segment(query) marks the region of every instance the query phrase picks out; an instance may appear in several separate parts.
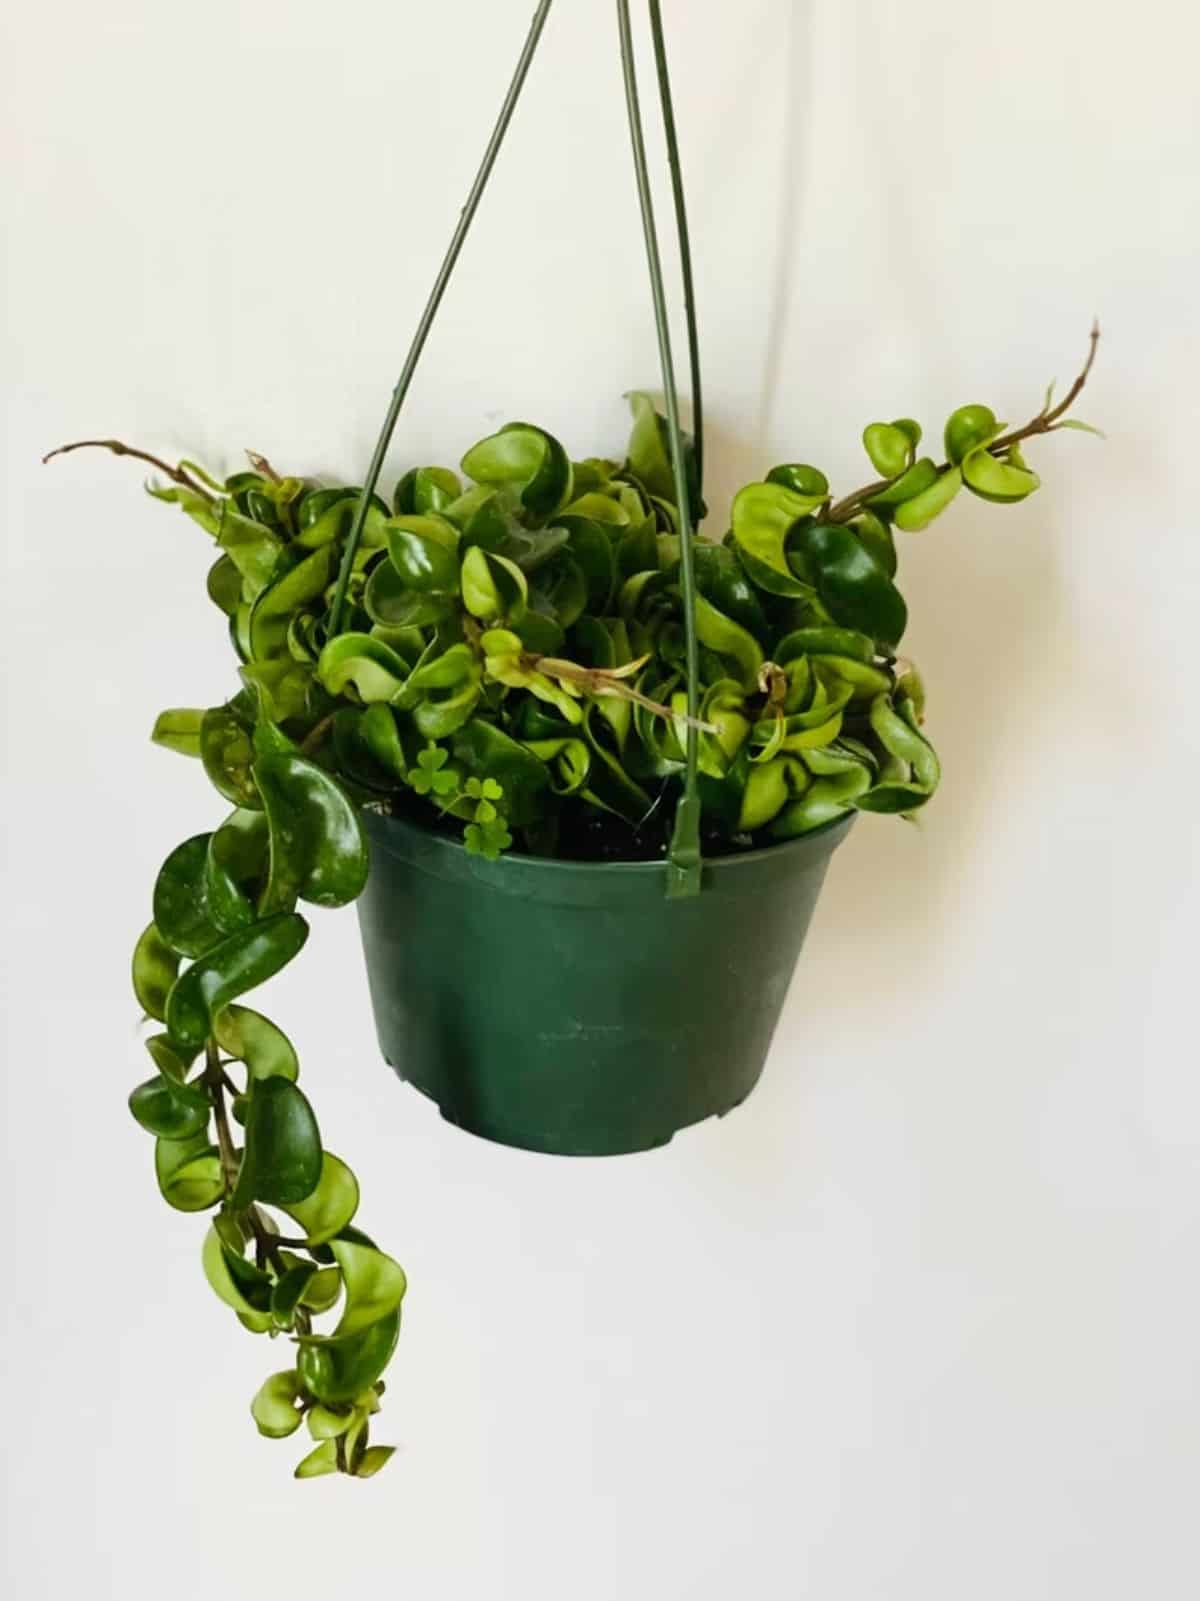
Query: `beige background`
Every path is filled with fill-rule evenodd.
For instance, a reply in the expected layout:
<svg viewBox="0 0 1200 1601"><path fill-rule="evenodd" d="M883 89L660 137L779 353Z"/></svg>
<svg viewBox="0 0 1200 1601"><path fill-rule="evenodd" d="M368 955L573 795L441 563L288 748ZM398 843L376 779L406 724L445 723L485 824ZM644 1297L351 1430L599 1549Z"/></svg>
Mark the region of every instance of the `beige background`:
<svg viewBox="0 0 1200 1601"><path fill-rule="evenodd" d="M125 972L160 859L222 812L198 771L146 743L156 710L219 698L233 668L200 586L210 555L200 531L144 498L130 464L81 456L42 470L36 458L62 439L104 431L231 469L247 445L298 471L358 474L525 28L529 0L42 3L5 15L6 773L5 1387L6 1591L16 1601L398 1594L420 1601L808 1601L1184 1601L1196 1594L1199 1093L1196 1054L1196 467L1197 20L1182 4L1011 0L1004 7L774 0L667 4L694 216L711 411L715 522L733 487L778 459L818 460L847 488L868 471L857 437L868 419L913 413L935 432L952 406L978 398L1018 421L1080 362L1093 312L1106 335L1085 414L1111 437L1059 436L1033 452L1047 487L1015 511L968 500L903 549L903 574L947 780L921 830L868 818L836 860L762 1088L739 1114L641 1159L570 1164L491 1148L454 1132L387 1075L374 1049L353 915L317 916L309 950L266 1001L296 1040L327 1139L352 1157L365 1189L363 1220L403 1259L413 1284L383 1432L402 1452L375 1484L293 1485L295 1445L259 1441L245 1409L272 1356L222 1312L200 1278L198 1223L163 1208L123 1097L144 1071ZM430 347L392 462L445 461L513 415L543 421L579 455L621 448L624 391L657 378L609 0L560 0L503 161Z"/></svg>

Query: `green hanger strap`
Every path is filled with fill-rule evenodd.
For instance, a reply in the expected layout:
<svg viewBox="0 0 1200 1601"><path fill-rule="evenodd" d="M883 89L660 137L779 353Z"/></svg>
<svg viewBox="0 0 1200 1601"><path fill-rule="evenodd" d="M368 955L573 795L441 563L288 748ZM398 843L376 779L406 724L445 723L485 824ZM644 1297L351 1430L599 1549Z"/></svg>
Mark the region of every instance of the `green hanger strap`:
<svg viewBox="0 0 1200 1601"><path fill-rule="evenodd" d="M628 0L616 0L628 116L652 294L667 417L669 446L679 514L682 593L684 605L688 717L684 795L677 809L667 865L667 894L671 897L695 896L701 888L700 805L697 787L699 691L699 656L695 609L695 580L692 544L692 526L667 307L638 93Z"/></svg>
<svg viewBox="0 0 1200 1601"><path fill-rule="evenodd" d="M368 511L401 410L439 306L487 184L525 82L553 0L540 0L506 95L473 184L423 312L391 400L356 508L340 567L329 619L329 638L340 632L348 585Z"/></svg>

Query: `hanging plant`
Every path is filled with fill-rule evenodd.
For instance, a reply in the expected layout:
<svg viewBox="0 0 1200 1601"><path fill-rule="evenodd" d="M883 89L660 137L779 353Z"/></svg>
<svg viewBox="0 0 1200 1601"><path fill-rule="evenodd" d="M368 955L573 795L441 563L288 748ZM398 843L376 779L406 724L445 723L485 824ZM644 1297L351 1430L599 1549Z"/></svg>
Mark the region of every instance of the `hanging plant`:
<svg viewBox="0 0 1200 1601"><path fill-rule="evenodd" d="M399 819L481 861L667 862L667 891L685 899L701 887L702 866L832 830L862 811L911 817L934 796L941 768L924 726L924 684L902 649L908 610L897 581L896 533L924 530L963 491L1000 504L1026 499L1040 484L1022 452L1029 440L1079 423L1067 414L1089 375L1097 340L1064 400L1011 429L984 405L961 406L946 419L942 452L922 453L922 428L909 418L869 424L862 440L876 478L840 497L817 465L784 462L738 492L714 539L701 536L703 447L680 430L624 4L619 6L634 143L663 359L666 415L642 392L632 395L633 428L622 458L574 457L547 429L517 421L470 447L457 467L413 466L381 497L377 482L408 379L506 125L549 5L543 4L363 486L326 485L251 454L248 468L222 479L190 460L169 463L117 440L76 441L51 456L95 445L153 466L149 493L186 514L214 544L206 591L231 640L231 685L209 706L161 711L153 741L198 763L223 801L224 815L170 852L152 889L151 918L133 953L133 989L147 1020L152 1074L130 1093L131 1114L153 1138L157 1185L169 1206L210 1216L200 1255L211 1289L251 1333L292 1341L293 1363L267 1378L250 1405L260 1433L281 1439L305 1426L313 1444L295 1473L373 1475L392 1451L369 1440L400 1326L405 1273L358 1225L359 1185L345 1161L325 1149L290 1040L242 999L300 955L309 928L300 906L341 907L361 896L370 872L364 817ZM650 7L675 176L678 172L657 4ZM689 315L694 395L700 396L693 317Z"/></svg>

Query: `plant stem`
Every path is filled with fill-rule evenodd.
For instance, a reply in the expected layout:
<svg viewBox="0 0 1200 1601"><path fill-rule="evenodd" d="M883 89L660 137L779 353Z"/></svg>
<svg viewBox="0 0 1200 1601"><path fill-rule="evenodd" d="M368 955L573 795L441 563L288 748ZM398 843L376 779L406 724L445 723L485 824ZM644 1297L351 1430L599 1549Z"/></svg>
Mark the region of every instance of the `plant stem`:
<svg viewBox="0 0 1200 1601"><path fill-rule="evenodd" d="M685 194L661 13L660 0L649 0L649 8L660 100L663 118L679 246L686 318L691 386L694 452L700 501L703 502L704 436L703 431L703 402L699 344L695 305L695 292Z"/></svg>
<svg viewBox="0 0 1200 1601"><path fill-rule="evenodd" d="M304 738L299 747L300 755L309 756L322 742L333 726L336 714L330 713L319 720Z"/></svg>
<svg viewBox="0 0 1200 1601"><path fill-rule="evenodd" d="M252 469L276 484L282 482L281 476L274 468L266 457L252 450L247 449L245 453Z"/></svg>
<svg viewBox="0 0 1200 1601"><path fill-rule="evenodd" d="M195 480L181 467L173 467L156 456L127 445L117 439L96 439L75 441L56 448L42 458L43 465L56 457L84 448L104 448L119 456L127 456L139 459L151 465L177 484L196 494L211 504L216 499L210 491Z"/></svg>
<svg viewBox="0 0 1200 1601"><path fill-rule="evenodd" d="M1089 337L1089 349L1084 365L1062 401L1052 409L1046 406L1030 422L993 441L987 448L989 454L996 456L1025 439L1050 432L1069 409L1085 386L1095 360L1100 334L1099 322L1094 322ZM880 479L857 490L836 503L823 516L830 523L846 521L872 497L888 487L895 479ZM937 469L939 474L949 469L950 462L942 462Z"/></svg>
<svg viewBox="0 0 1200 1601"><path fill-rule="evenodd" d="M670 452L680 523L681 586L684 599L688 726L686 732L686 768L684 794L678 808L669 854L668 894L681 896L697 893L700 887L699 800L697 787L699 690L699 649L695 613L695 583L691 517L678 408L678 400L665 293L638 94L628 0L616 0L627 110L653 302L666 409Z"/></svg>
<svg viewBox="0 0 1200 1601"><path fill-rule="evenodd" d="M224 1095L224 1074L216 1042L210 1037L205 1044L206 1068L204 1077L213 1109L221 1168L228 1189L232 1190L236 1182L238 1171L238 1163L227 1114Z"/></svg>
<svg viewBox="0 0 1200 1601"><path fill-rule="evenodd" d="M349 580L368 511L401 410L434 319L504 139L546 21L553 0L540 0L513 76L473 184L423 312L391 400L355 511L343 556L329 616L328 637L333 638L339 631Z"/></svg>
<svg viewBox="0 0 1200 1601"><path fill-rule="evenodd" d="M680 717L671 707L647 697L611 670L584 667L567 660L531 653L521 653L521 666L558 680L575 684L593 696L625 699L672 723L683 721L686 726L693 726L690 716ZM693 723L697 731L716 734L718 727L697 718Z"/></svg>

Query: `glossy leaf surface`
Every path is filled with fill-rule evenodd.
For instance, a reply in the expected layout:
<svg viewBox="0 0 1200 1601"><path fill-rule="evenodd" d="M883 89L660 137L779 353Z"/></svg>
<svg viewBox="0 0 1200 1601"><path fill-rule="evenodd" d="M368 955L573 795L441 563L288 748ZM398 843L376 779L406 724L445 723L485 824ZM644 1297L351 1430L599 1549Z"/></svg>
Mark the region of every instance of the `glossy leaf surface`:
<svg viewBox="0 0 1200 1601"><path fill-rule="evenodd" d="M254 1081L245 1128L245 1147L233 1205L246 1207L253 1199L281 1205L293 1205L309 1197L317 1188L322 1172L322 1152L319 1131L310 1103L298 1087L285 1076L271 1076Z"/></svg>
<svg viewBox="0 0 1200 1601"><path fill-rule="evenodd" d="M170 1034L185 1045L201 1045L211 1030L213 1017L239 996L274 976L298 953L307 938L308 928L303 918L295 914L280 914L263 920L224 939L218 946L187 969L173 985L167 1000L165 1018Z"/></svg>

